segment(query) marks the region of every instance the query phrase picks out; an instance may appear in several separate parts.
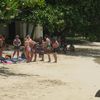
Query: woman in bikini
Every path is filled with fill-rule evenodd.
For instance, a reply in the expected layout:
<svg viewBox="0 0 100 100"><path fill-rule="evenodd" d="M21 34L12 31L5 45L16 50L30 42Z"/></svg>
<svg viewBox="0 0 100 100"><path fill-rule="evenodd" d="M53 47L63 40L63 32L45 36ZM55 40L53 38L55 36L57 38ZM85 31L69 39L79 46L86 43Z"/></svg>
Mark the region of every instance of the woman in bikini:
<svg viewBox="0 0 100 100"><path fill-rule="evenodd" d="M54 60L54 62L57 63L57 52L59 45L58 41L55 39L53 39L52 42L52 49L55 62Z"/></svg>
<svg viewBox="0 0 100 100"><path fill-rule="evenodd" d="M25 53L27 61L27 62L31 62L32 56L31 58L32 54L31 53L32 49L30 44L32 41L32 40L28 34L25 39L25 44L24 42L25 48Z"/></svg>

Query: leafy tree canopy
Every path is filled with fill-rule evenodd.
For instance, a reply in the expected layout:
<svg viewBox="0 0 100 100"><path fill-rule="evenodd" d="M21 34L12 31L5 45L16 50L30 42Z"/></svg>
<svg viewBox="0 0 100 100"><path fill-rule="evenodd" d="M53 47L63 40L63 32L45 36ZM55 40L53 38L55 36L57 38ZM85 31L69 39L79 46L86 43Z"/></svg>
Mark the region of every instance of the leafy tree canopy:
<svg viewBox="0 0 100 100"><path fill-rule="evenodd" d="M18 0L0 0L0 20L7 20L12 19L16 16L18 15L18 9L19 5L18 4Z"/></svg>

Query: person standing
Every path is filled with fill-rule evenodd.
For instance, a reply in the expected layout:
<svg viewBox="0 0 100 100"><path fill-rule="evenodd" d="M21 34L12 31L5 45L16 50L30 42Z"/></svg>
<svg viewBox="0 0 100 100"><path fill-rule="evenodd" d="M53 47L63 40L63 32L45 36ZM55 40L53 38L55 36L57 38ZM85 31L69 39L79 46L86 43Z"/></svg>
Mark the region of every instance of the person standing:
<svg viewBox="0 0 100 100"><path fill-rule="evenodd" d="M27 35L25 39L24 45L25 47L25 53L27 61L27 63L31 62L31 61L33 57L33 48L32 50L34 43L32 39L31 39L29 35Z"/></svg>
<svg viewBox="0 0 100 100"><path fill-rule="evenodd" d="M13 41L14 49L13 58L17 52L17 59L19 56L20 48L21 44L21 40L19 39L19 35L16 35L15 39Z"/></svg>
<svg viewBox="0 0 100 100"><path fill-rule="evenodd" d="M53 62L57 63L57 52L59 45L58 41L55 39L53 39L52 42L52 46L54 59L55 61Z"/></svg>
<svg viewBox="0 0 100 100"><path fill-rule="evenodd" d="M36 45L37 43L33 40L32 39L29 43L31 48L31 62L33 58L34 55L34 63L36 60L37 55L36 50Z"/></svg>
<svg viewBox="0 0 100 100"><path fill-rule="evenodd" d="M51 42L50 38L46 35L45 37L46 47L46 52L48 56L48 62L51 62L51 56L50 58L51 48Z"/></svg>
<svg viewBox="0 0 100 100"><path fill-rule="evenodd" d="M42 37L41 38L40 36L39 41L38 43L35 43L34 47L33 45L34 55L34 60L32 61L36 62L37 58L37 53L39 53L39 58L41 58L40 62L41 61L44 61L44 41Z"/></svg>
<svg viewBox="0 0 100 100"><path fill-rule="evenodd" d="M0 37L0 57L2 57L2 53L3 49L4 46L3 46L5 38L4 40L4 38L1 34Z"/></svg>
<svg viewBox="0 0 100 100"><path fill-rule="evenodd" d="M39 49L40 47L39 52L39 56L41 59L41 61L44 61L44 55L45 43L44 39L41 37L40 36L39 45Z"/></svg>

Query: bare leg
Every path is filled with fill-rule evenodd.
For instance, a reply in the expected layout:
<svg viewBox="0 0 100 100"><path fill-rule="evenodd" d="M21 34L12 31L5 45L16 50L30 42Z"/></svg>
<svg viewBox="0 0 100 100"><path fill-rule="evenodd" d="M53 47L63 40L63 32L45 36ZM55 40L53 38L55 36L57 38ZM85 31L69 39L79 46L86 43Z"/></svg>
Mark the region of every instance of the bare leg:
<svg viewBox="0 0 100 100"><path fill-rule="evenodd" d="M16 53L16 51L14 51L13 56L14 57Z"/></svg>
<svg viewBox="0 0 100 100"><path fill-rule="evenodd" d="M19 49L17 52L17 59L19 56Z"/></svg>
<svg viewBox="0 0 100 100"><path fill-rule="evenodd" d="M41 57L42 57L41 61L44 61L44 54L42 54Z"/></svg>
<svg viewBox="0 0 100 100"><path fill-rule="evenodd" d="M31 61L32 61L34 53L33 52L32 50L31 55Z"/></svg>
<svg viewBox="0 0 100 100"><path fill-rule="evenodd" d="M28 63L30 59L29 56L29 51L26 50L26 59Z"/></svg>
<svg viewBox="0 0 100 100"><path fill-rule="evenodd" d="M53 62L57 63L57 53L53 53L54 59L55 61Z"/></svg>
<svg viewBox="0 0 100 100"><path fill-rule="evenodd" d="M27 62L30 62L31 60L31 55L29 51L27 57Z"/></svg>
<svg viewBox="0 0 100 100"><path fill-rule="evenodd" d="M36 62L37 57L37 53L35 53L34 58L34 60L32 61Z"/></svg>
<svg viewBox="0 0 100 100"><path fill-rule="evenodd" d="M50 53L46 54L48 55L48 59L49 61L47 62L51 62Z"/></svg>
<svg viewBox="0 0 100 100"><path fill-rule="evenodd" d="M2 50L0 50L0 57L2 57Z"/></svg>

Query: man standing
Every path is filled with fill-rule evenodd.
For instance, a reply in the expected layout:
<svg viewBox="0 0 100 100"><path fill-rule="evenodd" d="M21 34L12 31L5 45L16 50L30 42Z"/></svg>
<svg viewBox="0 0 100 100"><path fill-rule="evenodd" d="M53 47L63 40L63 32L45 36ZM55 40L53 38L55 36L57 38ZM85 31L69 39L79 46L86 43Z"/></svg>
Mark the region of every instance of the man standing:
<svg viewBox="0 0 100 100"><path fill-rule="evenodd" d="M59 45L58 41L55 39L53 39L52 42L52 46L54 59L55 61L53 62L57 63L57 52Z"/></svg>
<svg viewBox="0 0 100 100"><path fill-rule="evenodd" d="M15 39L13 41L14 49L13 58L17 52L17 57L18 59L20 50L21 40L19 39L19 35L16 35Z"/></svg>
<svg viewBox="0 0 100 100"><path fill-rule="evenodd" d="M48 62L51 62L51 56L50 58L51 48L51 42L50 38L46 35L45 37L46 45L46 52L48 56Z"/></svg>

